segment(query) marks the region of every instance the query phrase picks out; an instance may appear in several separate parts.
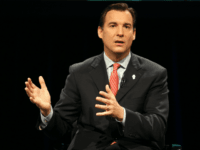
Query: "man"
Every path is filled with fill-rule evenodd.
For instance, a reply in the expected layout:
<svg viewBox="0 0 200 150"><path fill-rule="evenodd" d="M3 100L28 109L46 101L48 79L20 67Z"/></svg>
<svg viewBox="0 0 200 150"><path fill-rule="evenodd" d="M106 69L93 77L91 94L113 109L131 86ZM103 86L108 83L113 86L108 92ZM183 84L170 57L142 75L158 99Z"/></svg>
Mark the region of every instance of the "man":
<svg viewBox="0 0 200 150"><path fill-rule="evenodd" d="M72 129L72 125L77 119L78 129L67 150L104 150L115 149L138 150L161 150L165 144L165 135L169 108L168 103L167 71L161 66L149 60L130 52L132 43L136 39L135 18L135 13L134 9L130 8L124 3L117 3L109 6L103 11L98 30L98 35L102 40L104 44L104 52L101 54L88 59L80 63L75 64L69 67L70 74L68 75L60 95L60 99L53 109L51 105L51 98L46 86L43 78L39 76L41 90L33 84L29 77L25 89L31 101L39 107L41 112L36 128L42 131L50 138L54 139L59 138Z"/></svg>

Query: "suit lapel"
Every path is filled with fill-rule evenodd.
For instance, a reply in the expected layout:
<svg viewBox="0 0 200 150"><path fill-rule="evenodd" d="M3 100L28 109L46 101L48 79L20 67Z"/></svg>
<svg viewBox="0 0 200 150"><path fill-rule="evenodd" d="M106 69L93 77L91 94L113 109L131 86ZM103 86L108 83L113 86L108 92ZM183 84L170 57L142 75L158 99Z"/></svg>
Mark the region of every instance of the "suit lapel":
<svg viewBox="0 0 200 150"><path fill-rule="evenodd" d="M141 67L138 60L136 56L131 52L131 58L126 70L124 73L124 76L125 82L124 86L120 88L116 96L117 101L119 102L123 97L137 82L143 74L144 72L141 68ZM105 88L106 84L109 84L108 77L107 73L106 68L105 62L103 57L103 53L99 55L98 55L92 63L91 65L94 69L89 73L91 76L97 87L99 91L106 91ZM133 75L135 75L135 79L133 79Z"/></svg>
<svg viewBox="0 0 200 150"><path fill-rule="evenodd" d="M123 87L120 87L120 88L116 96L117 101L119 102L130 89L132 89L137 82L143 74L144 72L141 68L141 67L138 60L136 56L131 52L131 58L126 70L124 73L124 75L125 83ZM134 75L135 77L135 78L133 77Z"/></svg>
<svg viewBox="0 0 200 150"><path fill-rule="evenodd" d="M99 55L98 55L92 63L91 65L94 69L89 73L91 76L97 87L99 91L105 91L105 87L107 83L108 84L109 83L108 79L108 75L107 74L105 62L103 57L103 53Z"/></svg>

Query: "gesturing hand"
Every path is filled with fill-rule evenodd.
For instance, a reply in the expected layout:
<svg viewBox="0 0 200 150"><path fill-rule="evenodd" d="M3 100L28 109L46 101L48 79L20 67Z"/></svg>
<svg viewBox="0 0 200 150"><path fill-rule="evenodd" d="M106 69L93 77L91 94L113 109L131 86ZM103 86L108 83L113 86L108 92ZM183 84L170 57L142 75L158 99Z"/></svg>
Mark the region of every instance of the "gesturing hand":
<svg viewBox="0 0 200 150"><path fill-rule="evenodd" d="M105 116L109 115L114 118L115 118L119 121L122 121L123 120L124 112L123 108L124 107L120 106L111 90L108 85L106 85L106 89L107 93L103 91L101 91L98 93L106 98L98 97L97 95L96 100L104 103L107 105L104 105L96 104L95 107L101 109L106 110L106 111L99 113L95 114L98 116Z"/></svg>
<svg viewBox="0 0 200 150"><path fill-rule="evenodd" d="M26 85L25 90L27 94L28 95L31 102L35 104L36 104L36 105L40 110L43 115L46 116L50 113L51 109L51 98L46 86L45 82L42 76L39 77L39 81L41 88L42 89L38 88L35 84L33 84L30 78L28 78L28 82L25 82Z"/></svg>

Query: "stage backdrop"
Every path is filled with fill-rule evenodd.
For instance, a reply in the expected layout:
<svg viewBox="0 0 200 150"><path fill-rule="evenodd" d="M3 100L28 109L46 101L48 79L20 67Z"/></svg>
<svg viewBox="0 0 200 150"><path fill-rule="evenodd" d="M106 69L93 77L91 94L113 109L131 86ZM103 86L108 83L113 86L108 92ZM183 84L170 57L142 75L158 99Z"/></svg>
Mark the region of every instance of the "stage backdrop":
<svg viewBox="0 0 200 150"><path fill-rule="evenodd" d="M68 73L69 66L75 63L83 61L88 58L103 52L103 42L98 38L97 31L100 15L104 8L113 2L66 2L62 1L58 2L54 1L33 2L10 2L3 2L0 7L1 23L1 76L2 84L1 91L3 96L1 96L1 128L3 132L3 144L9 149L27 149L48 150L52 149L52 142L41 133L35 129L36 121L39 114L39 110L35 105L31 103L24 89L27 78L30 77L36 85L40 87L38 77L43 76L49 90L53 107L59 99L60 92L64 85ZM170 109L168 123L168 129L166 135L166 144L179 144L183 146L183 150L194 149L198 149L199 145L199 83L199 35L200 3L196 2L126 2L129 6L134 8L138 14L136 28L136 40L132 43L131 51L136 54L151 60L167 68L168 72L169 101Z"/></svg>

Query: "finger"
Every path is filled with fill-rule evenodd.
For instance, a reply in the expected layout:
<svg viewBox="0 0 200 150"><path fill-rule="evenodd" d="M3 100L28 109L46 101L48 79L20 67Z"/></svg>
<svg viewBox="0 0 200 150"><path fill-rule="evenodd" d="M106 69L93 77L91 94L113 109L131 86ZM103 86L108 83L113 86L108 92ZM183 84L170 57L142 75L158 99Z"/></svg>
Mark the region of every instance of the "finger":
<svg viewBox="0 0 200 150"><path fill-rule="evenodd" d="M31 97L29 98L32 103L37 104L39 103L38 99L33 97Z"/></svg>
<svg viewBox="0 0 200 150"><path fill-rule="evenodd" d="M112 93L112 92L108 84L106 86L106 90L108 94Z"/></svg>
<svg viewBox="0 0 200 150"><path fill-rule="evenodd" d="M28 78L28 82L31 88L35 88L37 86L35 86L30 78Z"/></svg>
<svg viewBox="0 0 200 150"><path fill-rule="evenodd" d="M104 111L106 112L96 113L96 116L106 116L111 114L110 111Z"/></svg>
<svg viewBox="0 0 200 150"><path fill-rule="evenodd" d="M98 93L108 99L112 98L111 97L109 94L103 91L101 91Z"/></svg>
<svg viewBox="0 0 200 150"><path fill-rule="evenodd" d="M30 82L25 82L26 87L27 87L32 94L32 91L33 93L32 88L29 83Z"/></svg>
<svg viewBox="0 0 200 150"><path fill-rule="evenodd" d="M102 105L96 104L95 107L99 109L106 110L107 108L107 106L106 105Z"/></svg>
<svg viewBox="0 0 200 150"><path fill-rule="evenodd" d="M107 99L100 97L97 96L96 99L98 101L106 104L110 104L108 99Z"/></svg>
<svg viewBox="0 0 200 150"><path fill-rule="evenodd" d="M29 98L30 96L28 92L27 93L27 88L26 86L25 91L28 96Z"/></svg>
<svg viewBox="0 0 200 150"><path fill-rule="evenodd" d="M35 101L33 97L31 97L29 98L31 102L35 104Z"/></svg>
<svg viewBox="0 0 200 150"><path fill-rule="evenodd" d="M39 76L39 79L40 85L42 89L46 89L47 88L44 80L42 76Z"/></svg>
<svg viewBox="0 0 200 150"><path fill-rule="evenodd" d="M28 97L32 97L32 94L26 86L25 90L28 96Z"/></svg>

